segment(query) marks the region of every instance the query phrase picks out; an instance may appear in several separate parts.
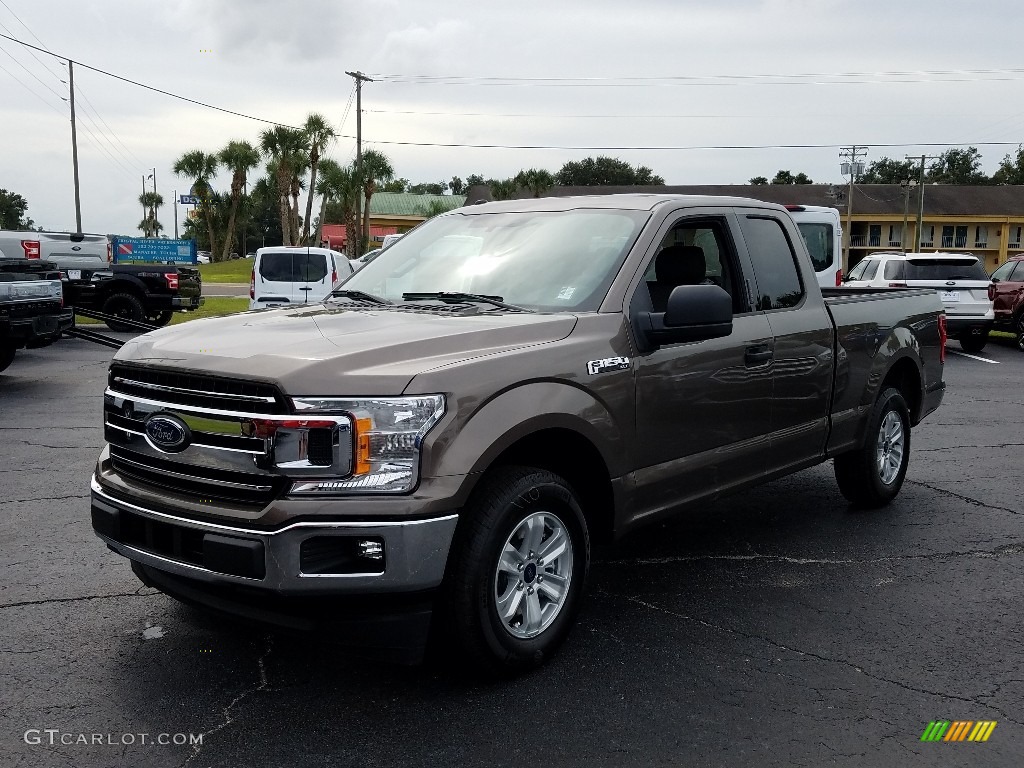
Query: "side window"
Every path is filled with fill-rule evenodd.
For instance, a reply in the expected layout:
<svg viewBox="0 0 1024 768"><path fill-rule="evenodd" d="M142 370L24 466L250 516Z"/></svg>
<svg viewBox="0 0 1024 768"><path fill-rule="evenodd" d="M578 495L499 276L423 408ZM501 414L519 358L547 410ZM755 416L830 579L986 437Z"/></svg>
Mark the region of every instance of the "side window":
<svg viewBox="0 0 1024 768"><path fill-rule="evenodd" d="M1006 262L994 271L991 276L992 279L1004 281L1009 279L1009 275L1016 263L1017 262ZM1022 272L1022 276L1024 276L1024 272Z"/></svg>
<svg viewBox="0 0 1024 768"><path fill-rule="evenodd" d="M1013 272L1007 279L1013 282L1024 282L1024 261L1019 261L1015 263L1017 265Z"/></svg>
<svg viewBox="0 0 1024 768"><path fill-rule="evenodd" d="M656 253L645 271L644 280L655 312L664 312L672 290L679 285L713 284L721 287L733 297L733 311L738 313L749 311L740 291L736 289L738 269L733 246L725 221L720 219L685 219L672 226L659 244Z"/></svg>
<svg viewBox="0 0 1024 768"><path fill-rule="evenodd" d="M863 278L866 282L872 280L877 272L880 263L879 260L871 259L872 260L867 260Z"/></svg>
<svg viewBox="0 0 1024 768"><path fill-rule="evenodd" d="M761 311L790 308L799 304L804 295L792 246L780 221L770 217L749 215L740 217L741 225L753 265L757 287L756 308Z"/></svg>
<svg viewBox="0 0 1024 768"><path fill-rule="evenodd" d="M862 260L855 265L850 271L848 275L848 280L855 281L859 281L866 278L863 277L869 264L869 260Z"/></svg>
<svg viewBox="0 0 1024 768"><path fill-rule="evenodd" d="M891 260L886 262L883 276L885 280L905 280L905 262L900 260Z"/></svg>

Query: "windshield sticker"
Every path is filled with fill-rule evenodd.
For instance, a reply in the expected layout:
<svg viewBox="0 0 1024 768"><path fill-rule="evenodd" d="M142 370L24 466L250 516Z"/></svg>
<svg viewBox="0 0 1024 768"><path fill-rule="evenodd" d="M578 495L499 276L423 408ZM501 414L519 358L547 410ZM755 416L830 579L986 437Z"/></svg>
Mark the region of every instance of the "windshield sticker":
<svg viewBox="0 0 1024 768"><path fill-rule="evenodd" d="M594 375L611 371L627 370L632 366L629 357L612 357L603 359L589 361L587 364L587 370L590 375Z"/></svg>
<svg viewBox="0 0 1024 768"><path fill-rule="evenodd" d="M574 286L570 286L566 287L563 287L557 296L557 300L571 300L574 293L576 289Z"/></svg>

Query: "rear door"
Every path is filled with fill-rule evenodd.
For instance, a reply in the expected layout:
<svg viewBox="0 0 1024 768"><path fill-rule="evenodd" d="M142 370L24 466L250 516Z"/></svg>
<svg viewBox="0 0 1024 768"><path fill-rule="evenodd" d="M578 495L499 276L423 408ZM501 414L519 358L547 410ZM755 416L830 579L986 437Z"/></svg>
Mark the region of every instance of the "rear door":
<svg viewBox="0 0 1024 768"><path fill-rule="evenodd" d="M1014 309L1024 303L1024 260L1007 262L1000 266L992 275L991 280L994 287L994 308L996 321L1000 323L1008 323L1012 321Z"/></svg>
<svg viewBox="0 0 1024 768"><path fill-rule="evenodd" d="M330 292L333 286L331 277L334 271L330 256L323 253L311 252L307 249L304 253L300 251L294 254L294 281L295 297L293 303L314 303L322 301Z"/></svg>
<svg viewBox="0 0 1024 768"><path fill-rule="evenodd" d="M290 250L266 251L259 255L255 273L255 298L256 306L272 306L285 305L302 301L297 294L304 297L305 293L297 292L294 280L295 266L295 252Z"/></svg>

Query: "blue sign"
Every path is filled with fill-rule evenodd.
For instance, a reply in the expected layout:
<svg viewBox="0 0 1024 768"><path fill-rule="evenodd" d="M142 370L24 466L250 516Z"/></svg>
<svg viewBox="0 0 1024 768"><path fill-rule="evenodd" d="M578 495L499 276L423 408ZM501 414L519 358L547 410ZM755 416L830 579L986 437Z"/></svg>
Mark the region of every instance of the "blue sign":
<svg viewBox="0 0 1024 768"><path fill-rule="evenodd" d="M194 240L147 238L114 237L112 246L114 263L179 263L192 264L196 263L196 248Z"/></svg>
<svg viewBox="0 0 1024 768"><path fill-rule="evenodd" d="M183 194L179 196L181 205L198 205L199 201L198 196L192 195Z"/></svg>

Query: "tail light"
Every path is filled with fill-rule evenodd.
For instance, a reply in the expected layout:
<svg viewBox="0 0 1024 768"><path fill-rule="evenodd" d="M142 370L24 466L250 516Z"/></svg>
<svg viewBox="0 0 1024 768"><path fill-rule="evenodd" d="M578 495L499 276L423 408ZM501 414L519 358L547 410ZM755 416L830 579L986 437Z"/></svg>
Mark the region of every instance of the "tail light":
<svg viewBox="0 0 1024 768"><path fill-rule="evenodd" d="M165 273L164 275L165 281L166 279L168 289L172 291L176 291L179 286L179 276L175 273Z"/></svg>
<svg viewBox="0 0 1024 768"><path fill-rule="evenodd" d="M255 300L255 267L251 270L250 283L250 288L249 295L251 300Z"/></svg>
<svg viewBox="0 0 1024 768"><path fill-rule="evenodd" d="M908 283L904 282L889 282L887 287L894 288L906 288Z"/></svg>
<svg viewBox="0 0 1024 768"><path fill-rule="evenodd" d="M108 241L107 246L107 264L111 264L113 260L113 254L112 243Z"/></svg>
<svg viewBox="0 0 1024 768"><path fill-rule="evenodd" d="M40 241L32 240L22 240L21 243L24 253L24 257L27 259L40 259L41 249Z"/></svg>
<svg viewBox="0 0 1024 768"><path fill-rule="evenodd" d="M990 284L987 288L987 296L989 301L995 301L997 289L995 284Z"/></svg>
<svg viewBox="0 0 1024 768"><path fill-rule="evenodd" d="M841 269L836 272L835 282L835 286L839 288L842 284L843 278L843 273Z"/></svg>
<svg viewBox="0 0 1024 768"><path fill-rule="evenodd" d="M332 287L337 284L338 280L337 270L335 268L332 272Z"/></svg>
<svg viewBox="0 0 1024 768"><path fill-rule="evenodd" d="M940 363L944 363L946 356L946 345L948 337L946 316L944 312L939 314L938 320L938 324L940 347Z"/></svg>

